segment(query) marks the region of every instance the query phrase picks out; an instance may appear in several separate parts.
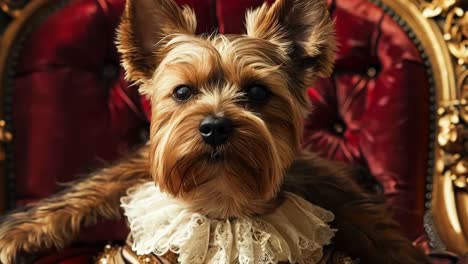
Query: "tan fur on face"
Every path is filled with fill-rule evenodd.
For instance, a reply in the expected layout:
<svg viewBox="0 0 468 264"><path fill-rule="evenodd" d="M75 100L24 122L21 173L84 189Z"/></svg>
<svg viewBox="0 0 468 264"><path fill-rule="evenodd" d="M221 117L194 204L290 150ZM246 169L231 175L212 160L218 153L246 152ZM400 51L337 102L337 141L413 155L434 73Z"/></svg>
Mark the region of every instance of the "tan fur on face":
<svg viewBox="0 0 468 264"><path fill-rule="evenodd" d="M318 75L326 75L331 71L332 54L335 49L332 26L324 0L317 1L312 4L304 0L278 0L271 8L266 5L247 14L247 33L243 35L201 37L193 35L195 28L195 19L192 12L187 9L182 10L170 0L141 0L128 3L118 34L119 46L128 79L141 82L140 91L152 101L151 147L150 158L152 176L162 190L184 200L195 209L211 216L223 218L265 213L274 205L285 171L291 164L298 152L303 125L302 119L310 107L307 99L305 87ZM203 142L198 128L201 121L208 116L225 116L233 121L234 130L227 143L214 149ZM250 85L261 85L271 92L270 99L260 104L248 102L245 94ZM181 103L173 100L173 90L182 85L190 86L196 93L189 101ZM212 159L219 154L220 160ZM158 9L154 4L163 6Z"/></svg>
<svg viewBox="0 0 468 264"><path fill-rule="evenodd" d="M270 208L282 181L284 170L291 164L297 151L302 130L302 108L290 91L292 83L288 73L280 67L291 63L288 57L278 57L276 51L267 48L276 48L263 40L237 37L202 39L189 36L179 36L168 42L166 56L151 81L141 86L142 92L149 95L153 106L153 122L151 128L151 158L152 171L154 179L162 189L189 202L195 209L214 217L228 217L263 213ZM215 150L204 144L198 130L199 123L208 115L225 116L232 119L235 129L227 144L216 151L222 155L223 161L212 161L211 156ZM273 95L265 104L255 105L245 101L245 88L254 83L261 84L269 88ZM172 97L173 89L183 83L197 90L197 94L190 100L184 103L176 102ZM262 49L251 50L251 46L266 47ZM300 86L293 89L300 90Z"/></svg>

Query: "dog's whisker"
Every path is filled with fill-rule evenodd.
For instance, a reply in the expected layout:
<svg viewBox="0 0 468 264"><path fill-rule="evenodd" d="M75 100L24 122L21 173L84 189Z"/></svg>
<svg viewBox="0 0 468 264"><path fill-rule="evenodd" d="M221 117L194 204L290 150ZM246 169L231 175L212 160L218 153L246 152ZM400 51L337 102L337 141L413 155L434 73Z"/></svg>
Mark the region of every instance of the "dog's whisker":
<svg viewBox="0 0 468 264"><path fill-rule="evenodd" d="M211 152L211 160L215 160L216 159L220 156L220 152L218 150L214 150L216 151Z"/></svg>

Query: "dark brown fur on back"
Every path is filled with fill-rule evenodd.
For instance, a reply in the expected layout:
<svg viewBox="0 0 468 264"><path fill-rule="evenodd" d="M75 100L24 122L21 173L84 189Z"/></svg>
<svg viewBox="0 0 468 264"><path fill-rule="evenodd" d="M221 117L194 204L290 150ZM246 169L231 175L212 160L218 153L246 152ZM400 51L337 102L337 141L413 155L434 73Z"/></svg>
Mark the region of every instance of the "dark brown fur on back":
<svg viewBox="0 0 468 264"><path fill-rule="evenodd" d="M403 236L399 226L392 218L383 197L367 193L360 188L352 179L360 178L356 173L363 173L352 167L322 159L311 154L303 156L296 160L288 171L284 181L282 190L292 192L304 198L312 203L332 211L335 216L335 220L331 225L338 229L334 241L337 249L346 253L355 258L359 258L362 263L377 263L382 264L389 263L429 263L423 252L413 247L409 240Z"/></svg>

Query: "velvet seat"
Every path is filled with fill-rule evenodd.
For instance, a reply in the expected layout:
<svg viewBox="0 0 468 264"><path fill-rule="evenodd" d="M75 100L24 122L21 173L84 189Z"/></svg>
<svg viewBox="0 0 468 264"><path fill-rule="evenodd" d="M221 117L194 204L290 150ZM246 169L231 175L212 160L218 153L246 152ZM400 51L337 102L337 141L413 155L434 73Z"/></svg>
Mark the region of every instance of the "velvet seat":
<svg viewBox="0 0 468 264"><path fill-rule="evenodd" d="M14 134L14 140L6 145L7 177L5 186L8 208L29 203L57 192L60 182L66 182L116 159L145 140L149 121L148 102L138 95L137 88L124 80L114 43L116 26L124 6L124 0L41 0L41 8L37 8L26 30L21 31L21 38L10 48L6 66L9 70L4 87L5 104L4 111L7 128ZM431 117L430 99L433 95L426 56L412 31L401 22L396 14L380 3L367 0L331 0L328 6L335 20L340 47L333 76L319 81L307 90L314 108L307 118L303 144L304 148L339 161L362 166L382 184L384 192L394 216L410 239L414 240L424 235L423 224L426 196L426 181L430 167ZM221 33L241 33L245 10L263 4L261 0L224 1L220 0L178 0L178 4L189 4L197 13L199 34L216 29ZM122 222L101 224L86 229L78 243L68 249L43 256L38 263L85 263L106 241L124 239L127 231Z"/></svg>

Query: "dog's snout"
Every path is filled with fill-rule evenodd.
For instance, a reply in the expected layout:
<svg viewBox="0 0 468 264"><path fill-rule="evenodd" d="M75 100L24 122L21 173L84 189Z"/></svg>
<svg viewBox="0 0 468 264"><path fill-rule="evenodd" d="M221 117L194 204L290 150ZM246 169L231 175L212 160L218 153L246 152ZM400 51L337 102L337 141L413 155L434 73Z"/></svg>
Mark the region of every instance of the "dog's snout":
<svg viewBox="0 0 468 264"><path fill-rule="evenodd" d="M202 120L199 126L199 130L204 142L212 146L217 146L225 143L232 131L232 121L228 118L224 117L220 117L208 116Z"/></svg>

